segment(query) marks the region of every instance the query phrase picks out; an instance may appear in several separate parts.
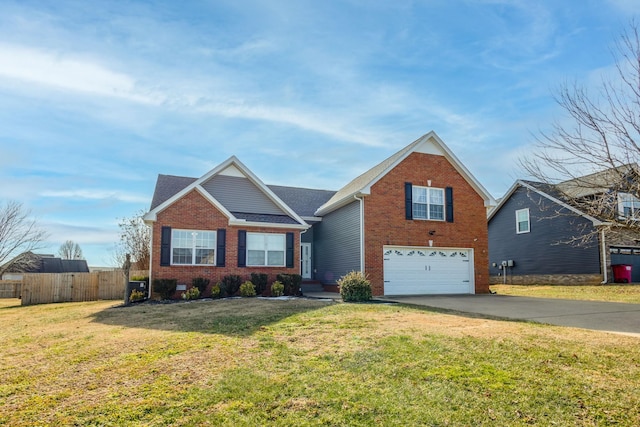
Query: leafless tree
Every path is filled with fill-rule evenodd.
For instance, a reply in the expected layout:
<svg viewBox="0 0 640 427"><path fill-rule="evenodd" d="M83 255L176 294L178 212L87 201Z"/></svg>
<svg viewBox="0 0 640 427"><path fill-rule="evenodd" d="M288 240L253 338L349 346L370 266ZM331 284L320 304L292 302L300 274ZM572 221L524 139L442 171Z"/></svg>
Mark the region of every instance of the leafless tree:
<svg viewBox="0 0 640 427"><path fill-rule="evenodd" d="M602 77L598 90L592 90L577 83L565 83L555 92L555 100L568 116L562 121L556 121L549 132L542 132L537 136L536 150L529 156L520 160L520 164L534 180L549 186L554 194L583 212L596 218L606 220L612 229L640 230L640 184L638 164L640 157L640 31L637 23L632 21L612 50L615 61L615 72L611 75ZM621 207L628 208L623 216ZM623 201L622 196L631 197Z"/></svg>
<svg viewBox="0 0 640 427"><path fill-rule="evenodd" d="M59 256L63 259L71 260L76 259L84 259L83 255L82 250L79 244L74 242L71 240L66 240L60 247L58 252Z"/></svg>
<svg viewBox="0 0 640 427"><path fill-rule="evenodd" d="M47 232L39 227L35 219L30 218L30 211L24 208L21 203L14 201L6 201L0 208L0 276L6 271L13 271L18 272L27 270L36 266L40 259L34 256L32 251L42 248L48 236Z"/></svg>
<svg viewBox="0 0 640 427"><path fill-rule="evenodd" d="M150 229L143 221L144 210L140 210L131 217L121 219L119 223L120 231L120 240L117 246L115 254L115 260L118 266L124 266L126 258L126 254L130 254L131 261L134 265L133 269L138 270L148 270L150 262L150 240L151 236Z"/></svg>

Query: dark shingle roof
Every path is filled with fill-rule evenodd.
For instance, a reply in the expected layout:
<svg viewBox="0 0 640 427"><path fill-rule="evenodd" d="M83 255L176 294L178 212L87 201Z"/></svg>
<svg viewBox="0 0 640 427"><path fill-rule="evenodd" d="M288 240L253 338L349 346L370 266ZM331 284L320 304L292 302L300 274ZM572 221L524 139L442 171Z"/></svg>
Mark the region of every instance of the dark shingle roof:
<svg viewBox="0 0 640 427"><path fill-rule="evenodd" d="M150 209L152 210L179 192L197 180L196 178L159 174L158 177Z"/></svg>
<svg viewBox="0 0 640 427"><path fill-rule="evenodd" d="M266 186L274 193L297 214L302 217L312 217L317 209L329 200L336 192L332 191L303 188L272 185ZM150 209L152 210L197 180L196 178L160 174L158 177ZM233 212L234 216L241 219L250 219L243 217L249 215L254 215L254 218L264 217L278 217L278 215L262 215ZM275 221L267 221L256 219L251 219L251 221L280 223L276 218L271 218ZM295 220L286 216L282 216L292 222L281 222L285 223L298 224Z"/></svg>
<svg viewBox="0 0 640 427"><path fill-rule="evenodd" d="M237 219L243 219L247 221L256 222L260 222L276 224L298 224L298 222L292 218L286 215L260 214L253 213L231 212Z"/></svg>
<svg viewBox="0 0 640 427"><path fill-rule="evenodd" d="M269 189L274 192L277 196L297 213L300 217L313 217L316 210L330 199L336 192L334 191L281 186L272 185L268 185Z"/></svg>

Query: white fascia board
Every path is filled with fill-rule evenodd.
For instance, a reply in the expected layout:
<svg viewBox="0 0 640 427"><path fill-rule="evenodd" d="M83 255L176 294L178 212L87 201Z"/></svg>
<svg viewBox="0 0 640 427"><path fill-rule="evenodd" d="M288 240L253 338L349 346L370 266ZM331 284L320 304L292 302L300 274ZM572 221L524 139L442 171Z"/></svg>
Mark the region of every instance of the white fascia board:
<svg viewBox="0 0 640 427"><path fill-rule="evenodd" d="M366 186L360 191L364 194L370 194L371 187L415 151L419 145L431 139L435 142L438 147L444 152L445 156L449 162L453 166L484 200L484 207L496 206L496 201L492 196L472 174L449 148L439 137L434 131L431 131L412 143L413 146L397 159L388 167L383 171Z"/></svg>
<svg viewBox="0 0 640 427"><path fill-rule="evenodd" d="M322 216L341 208L357 200L353 197L363 197L368 195L371 193L357 192L349 194L340 200L331 204L330 206L322 207L315 212L315 216Z"/></svg>
<svg viewBox="0 0 640 427"><path fill-rule="evenodd" d="M216 199L202 187L199 185L194 188L207 200L213 205L221 212L231 221L236 217L230 212Z"/></svg>
<svg viewBox="0 0 640 427"><path fill-rule="evenodd" d="M305 225L299 224L292 224L272 223L249 221L239 219L229 219L229 226L250 227L255 227L282 228L287 229L306 230L311 227L307 224Z"/></svg>
<svg viewBox="0 0 640 427"><path fill-rule="evenodd" d="M491 220L492 218L501 208L521 184L524 184L520 180L516 180L501 199L499 203L492 209L488 213L487 221Z"/></svg>
<svg viewBox="0 0 640 427"><path fill-rule="evenodd" d="M316 222L320 222L322 221L322 217L316 216L302 216L304 217L300 217L306 222L309 221Z"/></svg>

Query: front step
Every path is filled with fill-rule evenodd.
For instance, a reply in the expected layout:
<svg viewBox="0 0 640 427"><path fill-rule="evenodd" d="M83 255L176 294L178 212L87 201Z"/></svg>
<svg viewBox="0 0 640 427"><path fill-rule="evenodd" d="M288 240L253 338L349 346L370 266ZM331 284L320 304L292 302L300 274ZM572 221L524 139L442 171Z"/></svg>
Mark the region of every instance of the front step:
<svg viewBox="0 0 640 427"><path fill-rule="evenodd" d="M303 294L307 293L320 292L324 292L324 289L322 283L318 281L306 280L301 283L301 289Z"/></svg>

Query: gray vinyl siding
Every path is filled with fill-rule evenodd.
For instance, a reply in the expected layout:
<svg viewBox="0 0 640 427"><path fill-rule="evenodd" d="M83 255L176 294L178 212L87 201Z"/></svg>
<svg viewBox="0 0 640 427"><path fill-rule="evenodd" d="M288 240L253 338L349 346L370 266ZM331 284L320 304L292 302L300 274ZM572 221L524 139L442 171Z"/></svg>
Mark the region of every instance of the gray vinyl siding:
<svg viewBox="0 0 640 427"><path fill-rule="evenodd" d="M313 226L314 230L313 261L316 271L314 278L326 284L334 284L341 277L352 270L360 270L360 206L358 200L324 216L322 221Z"/></svg>
<svg viewBox="0 0 640 427"><path fill-rule="evenodd" d="M489 252L490 274L495 275L502 271L493 266L493 262L499 265L504 260L514 260L514 267L509 269L509 274L518 275L567 274L600 274L600 256L597 238L587 245L578 247L574 244L568 243L572 237L580 236L593 229L591 221L574 214L536 193L520 186L510 198L492 218L489 223ZM516 210L529 208L530 224L530 233L516 234Z"/></svg>
<svg viewBox="0 0 640 427"><path fill-rule="evenodd" d="M217 175L210 179L201 186L225 207L229 212L239 212L276 215L287 215L256 186L247 178L222 175Z"/></svg>

